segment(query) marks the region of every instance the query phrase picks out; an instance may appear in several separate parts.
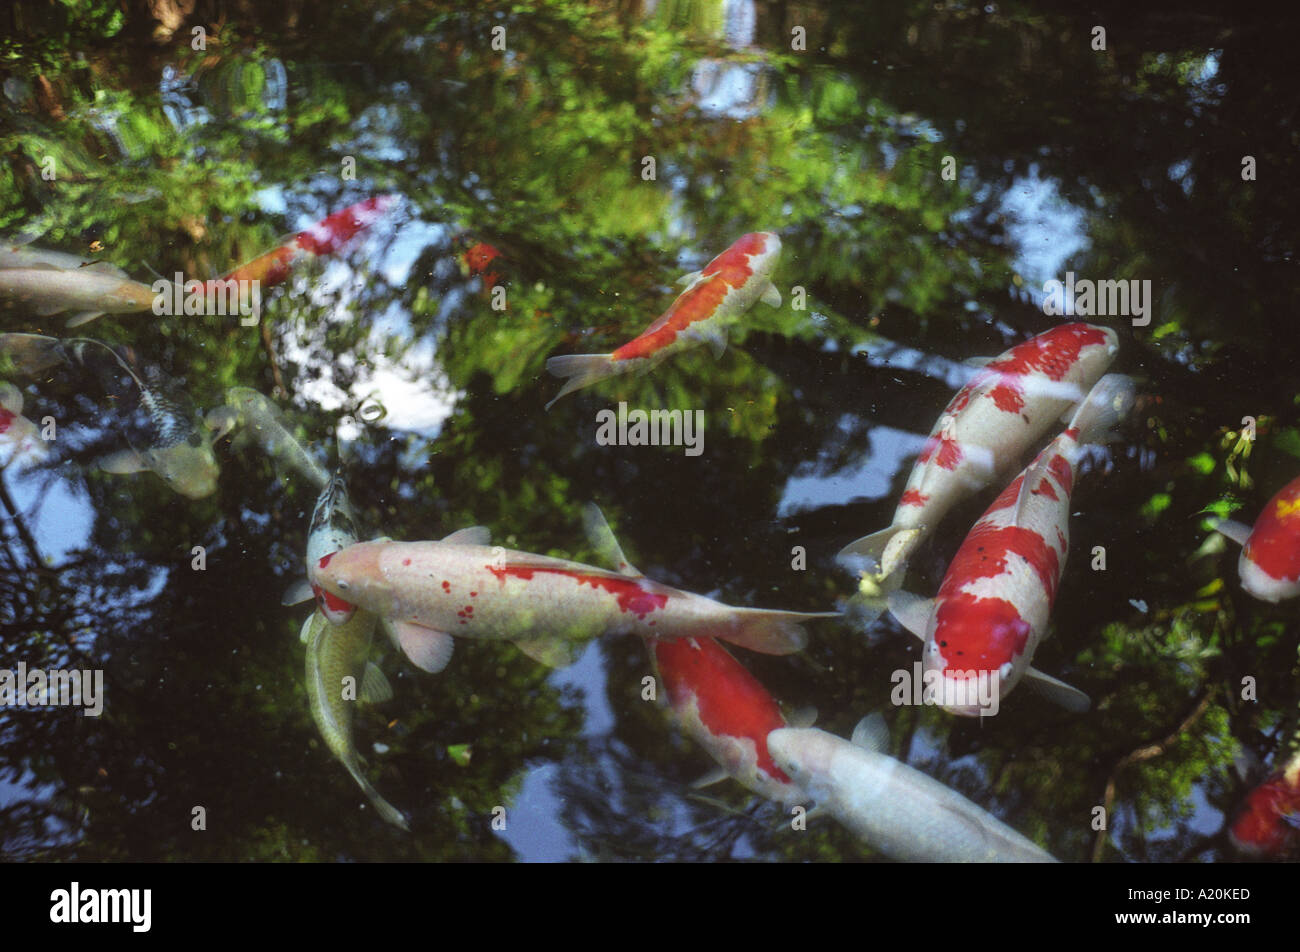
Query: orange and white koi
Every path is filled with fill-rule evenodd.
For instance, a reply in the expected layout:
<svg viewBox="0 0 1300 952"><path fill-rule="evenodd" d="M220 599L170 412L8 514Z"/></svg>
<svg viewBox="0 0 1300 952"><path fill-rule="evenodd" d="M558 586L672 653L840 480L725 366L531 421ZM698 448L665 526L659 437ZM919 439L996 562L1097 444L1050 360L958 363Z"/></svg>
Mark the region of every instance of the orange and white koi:
<svg viewBox="0 0 1300 952"><path fill-rule="evenodd" d="M1256 598L1273 603L1300 595L1300 478L1296 478L1276 494L1266 505L1252 528L1231 520L1222 521L1214 528L1221 534L1243 546L1237 566L1243 588Z"/></svg>
<svg viewBox="0 0 1300 952"><path fill-rule="evenodd" d="M1011 461L1016 461L1072 406L1078 403L1109 366L1118 352L1118 338L1113 330L1083 323L1064 324L1026 340L985 364L953 398L933 428L911 473L890 527L854 541L839 552L837 558L848 568L862 572L867 561L876 567L874 581L890 591L902 584L902 570L913 552L958 501L992 483Z"/></svg>
<svg viewBox="0 0 1300 952"><path fill-rule="evenodd" d="M325 218L310 228L293 236L276 248L234 269L221 278L206 283L218 289L227 282L257 281L263 289L282 283L289 275L295 264L308 259L335 253L341 249L359 233L379 221L396 201L395 196L381 195L350 206Z"/></svg>
<svg viewBox="0 0 1300 952"><path fill-rule="evenodd" d="M711 636L646 639L657 678L665 693L674 721L720 765L721 775L704 778L699 787L727 775L752 791L780 803L803 802L805 793L776 765L767 749L767 737L773 731L789 725L779 705L761 683Z"/></svg>
<svg viewBox="0 0 1300 952"><path fill-rule="evenodd" d="M440 541L360 543L319 561L315 577L325 591L384 618L412 662L426 670L441 670L451 652L452 636L514 641L529 657L559 667L575 660L574 644L605 635L634 634L644 637L713 636L765 654L787 654L800 650L807 640L801 624L814 617L833 617L836 613L806 613L734 607L649 580L620 557L621 570L611 571L575 562L489 545L488 529L475 527L458 531Z"/></svg>
<svg viewBox="0 0 1300 952"><path fill-rule="evenodd" d="M1090 703L1084 694L1030 667L1030 662L1046 628L1067 555L1071 492L1084 444L1101 441L1131 407L1135 394L1130 378L1110 374L1099 381L1075 413L1069 425L999 496L969 533L949 566L936 598L930 602L897 590L889 595L889 609L901 623L924 641L923 664L930 700L954 714L969 716L996 714L1001 701L1026 674L1052 699L1071 710L1086 710Z"/></svg>
<svg viewBox="0 0 1300 952"><path fill-rule="evenodd" d="M725 328L736 321L759 300L775 308L781 305L781 296L770 279L782 249L779 237L771 232L745 234L700 271L685 275L678 283L688 285L661 316L636 338L609 354L558 356L547 360L547 371L567 381L558 394L546 406L547 410L562 397L613 375L648 372L673 353L708 342L718 357L726 347Z"/></svg>

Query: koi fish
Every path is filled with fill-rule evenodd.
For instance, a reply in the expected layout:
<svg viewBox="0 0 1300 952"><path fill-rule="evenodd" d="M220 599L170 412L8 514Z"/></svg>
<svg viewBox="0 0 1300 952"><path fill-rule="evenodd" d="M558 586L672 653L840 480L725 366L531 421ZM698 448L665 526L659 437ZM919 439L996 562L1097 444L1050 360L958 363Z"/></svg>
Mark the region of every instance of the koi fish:
<svg viewBox="0 0 1300 952"><path fill-rule="evenodd" d="M657 679L663 686L674 721L720 765L721 771L695 784L700 787L729 776L763 797L782 803L801 803L805 798L802 790L776 765L766 747L769 733L788 725L779 705L761 683L711 636L692 637L647 639Z"/></svg>
<svg viewBox="0 0 1300 952"><path fill-rule="evenodd" d="M1221 534L1243 546L1237 567L1243 588L1255 598L1274 603L1300 595L1300 477L1288 484L1268 502L1252 528L1231 520L1222 521L1214 528Z"/></svg>
<svg viewBox="0 0 1300 952"><path fill-rule="evenodd" d="M461 261L463 265L463 272L470 277L482 274L485 287L490 290L499 282L501 276L496 272L487 270L495 259L501 256L501 252L492 245L480 241L469 248L461 255Z"/></svg>
<svg viewBox="0 0 1300 952"><path fill-rule="evenodd" d="M949 787L888 754L888 737L883 718L877 713L861 721L849 742L816 728L783 728L770 733L767 743L774 761L822 807L871 847L894 860L909 862L1057 862L1046 851Z"/></svg>
<svg viewBox="0 0 1300 952"><path fill-rule="evenodd" d="M39 427L33 421L22 415L23 405L23 394L17 387L5 381L0 381L0 468L15 465L21 466L42 460L49 455L48 442L41 438Z"/></svg>
<svg viewBox="0 0 1300 952"><path fill-rule="evenodd" d="M352 618L357 607L322 588L317 577L320 562L342 549L357 543L359 536L344 477L340 470L328 483L317 499L309 531L306 553L307 582L290 588L284 597L283 604L290 605L314 598L319 612L331 623L337 625L344 624Z"/></svg>
<svg viewBox="0 0 1300 952"><path fill-rule="evenodd" d="M409 832L410 827L405 815L381 796L362 773L363 761L352 740L353 705L357 698L371 703L390 700L394 693L382 672L367 660L377 620L373 614L358 612L341 624L332 623L318 610L304 622L300 638L306 645L306 683L311 713L329 749L343 764L384 820Z"/></svg>
<svg viewBox="0 0 1300 952"><path fill-rule="evenodd" d="M576 658L572 643L607 635L636 634L645 637L714 636L762 653L786 654L801 650L807 638L800 624L810 618L835 617L836 613L806 613L734 607L652 581L629 565L619 552L620 571L611 571L575 562L491 546L487 528L475 527L457 531L441 541L357 543L319 561L316 579L325 590L387 620L411 662L427 671L450 655L453 636L513 641L531 658L553 666L568 665Z"/></svg>
<svg viewBox="0 0 1300 952"><path fill-rule="evenodd" d="M244 387L230 387L226 393L226 405L210 412L207 418L208 427L214 430L214 442L242 424L244 430L273 461L286 466L299 474L317 489L327 488L330 483L330 475L293 436L283 422L283 416L273 401L255 389Z"/></svg>
<svg viewBox="0 0 1300 952"><path fill-rule="evenodd" d="M35 265L31 267L0 269L0 297L30 308L41 317L70 310L79 312L66 323L71 328L86 323L106 313L128 313L152 310L156 296L152 288L123 276L119 269L105 263L96 263L74 269L63 269L48 265Z"/></svg>
<svg viewBox="0 0 1300 952"><path fill-rule="evenodd" d="M68 359L93 372L107 393L116 399L135 399L139 418L123 431L130 448L111 454L98 464L103 471L120 475L152 470L178 493L191 499L204 498L216 491L219 468L211 447L211 440L200 428L198 414L188 397L157 367L151 365L138 374L117 351L100 341L87 338L71 338L61 342ZM112 362L101 360L104 352L113 358Z"/></svg>
<svg viewBox="0 0 1300 952"><path fill-rule="evenodd" d="M719 357L726 346L725 329L759 301L776 308L781 305L781 295L769 279L781 252L780 238L771 232L745 234L703 269L685 276L677 283L688 285L667 310L638 337L609 354L559 356L548 359L547 370L553 375L567 380L560 392L546 406L546 410L565 395L617 374L649 371L671 354L706 342Z"/></svg>
<svg viewBox="0 0 1300 952"><path fill-rule="evenodd" d="M1075 413L1069 425L999 496L968 534L949 567L935 600L925 600L898 590L889 594L889 609L902 624L925 642L923 662L929 698L951 713L967 716L996 714L1001 701L1027 675L1050 698L1070 710L1082 711L1091 706L1087 696L1029 666L1045 631L1067 555L1071 492L1083 445L1102 441L1131 407L1135 396L1131 379L1111 374L1099 381Z"/></svg>
<svg viewBox="0 0 1300 952"><path fill-rule="evenodd" d="M1279 858L1300 849L1300 750L1282 768L1249 793L1229 832L1230 840L1239 851L1262 858Z"/></svg>
<svg viewBox="0 0 1300 952"><path fill-rule="evenodd" d="M274 249L232 270L218 281L258 281L262 289L281 284L289 275L294 265L310 258L336 253L357 235L380 219L396 201L395 196L380 195L352 205L327 217L308 229L293 236Z"/></svg>
<svg viewBox="0 0 1300 952"><path fill-rule="evenodd" d="M858 570L864 559L878 567L874 580L888 591L902 585L902 569L920 543L934 531L945 514L960 500L994 482L1000 469L1023 454L1071 407L1079 402L1110 365L1119 350L1115 331L1081 322L1059 326L1022 342L984 365L952 399L936 423L911 472L890 527L854 541L839 552L836 558L849 570Z"/></svg>

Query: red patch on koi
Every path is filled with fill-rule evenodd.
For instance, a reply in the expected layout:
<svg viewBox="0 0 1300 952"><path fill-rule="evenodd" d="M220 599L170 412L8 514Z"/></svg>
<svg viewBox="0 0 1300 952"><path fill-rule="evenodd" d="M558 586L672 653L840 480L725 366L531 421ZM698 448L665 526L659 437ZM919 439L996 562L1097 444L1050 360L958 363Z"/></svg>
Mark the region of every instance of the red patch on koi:
<svg viewBox="0 0 1300 952"><path fill-rule="evenodd" d="M951 563L940 589L939 599L956 597L963 586L976 579L996 577L1007 571L1007 555L1013 553L1025 560L1037 574L1046 592L1049 605L1053 602L1058 582L1060 566L1057 552L1049 546L1039 533L1017 526L995 526L980 522L969 534Z"/></svg>
<svg viewBox="0 0 1300 952"><path fill-rule="evenodd" d="M1045 476L1034 491L1035 494L1047 496L1054 501L1059 501L1059 497L1049 480Z"/></svg>
<svg viewBox="0 0 1300 952"><path fill-rule="evenodd" d="M314 583L311 587L322 610L327 610L334 613L341 614L355 611L355 606Z"/></svg>
<svg viewBox="0 0 1300 952"><path fill-rule="evenodd" d="M780 783L793 782L776 765L767 749L766 738L771 731L787 725L777 703L757 679L712 637L695 638L652 639L657 665L672 707L679 712L685 711L694 697L702 724L712 735L749 739L755 743L758 768Z"/></svg>
<svg viewBox="0 0 1300 952"><path fill-rule="evenodd" d="M325 218L310 229L298 234L293 242L299 247L313 254L322 255L335 252L373 222L390 204L391 198L387 196L377 196L348 207Z"/></svg>
<svg viewBox="0 0 1300 952"><path fill-rule="evenodd" d="M1066 493L1071 493L1073 486L1073 471L1062 455L1056 455L1048 462L1048 469Z"/></svg>
<svg viewBox="0 0 1300 952"><path fill-rule="evenodd" d="M1279 855L1300 842L1300 830L1292 825L1293 819L1300 811L1300 790L1288 785L1283 775L1275 775L1250 792L1240 814L1231 827L1231 837L1242 845L1268 855Z"/></svg>
<svg viewBox="0 0 1300 952"><path fill-rule="evenodd" d="M996 598L981 598L962 592L943 599L939 607L934 639L939 644L944 663L944 671L996 671L1003 665L1024 653L1031 627L1020 615L1012 602Z"/></svg>
<svg viewBox="0 0 1300 952"><path fill-rule="evenodd" d="M16 418L16 415L4 408L0 407L0 433L6 432L10 427Z"/></svg>
<svg viewBox="0 0 1300 952"><path fill-rule="evenodd" d="M930 436L917 460L921 463L928 463L938 448L936 463L939 467L952 471L964 457L960 446L956 440L945 438L941 436Z"/></svg>
<svg viewBox="0 0 1300 952"><path fill-rule="evenodd" d="M440 584L445 593L450 593L450 585L449 581L445 580Z"/></svg>
<svg viewBox="0 0 1300 952"><path fill-rule="evenodd" d="M1244 557L1270 576L1277 579L1294 579L1300 576L1300 477L1286 486L1267 503L1252 530L1243 551Z"/></svg>
<svg viewBox="0 0 1300 952"><path fill-rule="evenodd" d="M336 553L329 553L321 558L318 563L320 568L326 568L331 560Z"/></svg>
<svg viewBox="0 0 1300 952"><path fill-rule="evenodd" d="M541 567L507 566L500 568L489 565L484 567L504 583L505 576L513 576L529 582L536 573L553 574L574 579L579 585L588 584L597 589L602 589L616 596L621 613L631 612L642 618L655 610L663 608L669 598L666 594L649 592L640 587L636 581L619 576L609 576L581 573L566 569Z"/></svg>
<svg viewBox="0 0 1300 952"><path fill-rule="evenodd" d="M930 497L921 493L915 489L908 489L903 495L900 501L900 505L905 505L922 506L927 502Z"/></svg>

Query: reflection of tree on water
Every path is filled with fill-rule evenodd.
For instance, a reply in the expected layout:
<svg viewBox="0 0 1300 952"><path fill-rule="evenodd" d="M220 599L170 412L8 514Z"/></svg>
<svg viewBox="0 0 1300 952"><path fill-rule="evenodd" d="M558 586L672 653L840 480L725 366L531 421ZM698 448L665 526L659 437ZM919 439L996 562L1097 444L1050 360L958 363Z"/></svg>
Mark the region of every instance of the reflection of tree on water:
<svg viewBox="0 0 1300 952"><path fill-rule="evenodd" d="M1276 136L1285 21L1169 20L1166 9L1108 12L1109 53L1090 50L1087 29L1063 14L884 5L757 5L750 39L727 33L720 8L662 2L646 17L563 3L521 7L505 18L510 56L485 55L482 23L471 11L396 5L380 20L325 6L305 25L280 8L231 23L205 52L143 44L150 24L131 18L119 35L96 10L40 34L0 37L29 69L0 99L0 232L28 231L69 252L102 238L112 262L207 278L274 246L280 234L370 194L401 193L407 206L388 232L326 267L302 271L263 302L270 347L235 320L100 318L95 332L164 367L206 411L233 385L272 395L306 444L328 441L340 416L374 392L391 415L360 430L352 480L369 526L411 540L483 523L511 547L574 557L580 504L596 498L623 524L630 553L656 579L735 602L823 610L852 586L824 554L888 520L907 469L899 434L927 432L950 392L922 366L884 366L875 334L920 355L953 361L998 352L1044 324L1016 290L1026 244L1056 236L1013 228L1004 196L1036 178L1077 211L1086 243L1065 263L1082 276L1153 279L1159 304L1148 333L1123 326L1120 370L1141 370L1151 403L1113 455L1115 471L1083 484L1053 630L1037 661L1093 695L1093 712L1070 719L1018 695L984 734L930 712L886 711L903 754L1067 860L1227 858L1220 831L1246 789L1231 764L1240 739L1266 769L1298 691L1287 615L1242 596L1230 555L1185 562L1204 540L1195 514L1221 494L1218 435L1246 415L1276 417L1250 462L1257 487L1278 487L1295 475L1294 377L1275 323L1290 307L1278 270L1292 255L1295 202L1292 150ZM86 541L46 570L36 556L58 550L41 511L23 536L8 513L0 553L0 661L104 667L108 700L100 721L60 712L0 712L0 764L25 778L22 796L0 795L5 853L86 858L502 858L511 854L486 821L530 762L551 762L575 802L584 847L611 856L859 858L863 848L824 824L793 840L767 835L767 810L732 789L707 792L753 818L637 783L693 756L656 717L633 715L587 754L557 742L577 733L576 700L546 687L546 672L504 646L460 646L447 673L428 679L384 656L398 696L385 709L358 713L357 735L387 796L413 810L416 835L404 840L361 812L351 780L316 746L301 684L300 620L277 605L300 560L312 493L280 481L269 460L219 443L220 489L197 504L166 497L152 478L95 475L92 462L121 444L90 395L65 378L32 385L61 423L55 459L26 478L85 487ZM542 417L544 359L557 353L609 350L648 323L675 278L744 231L778 229L787 251L776 282L808 289L808 309L757 314L721 360L693 354ZM808 659L742 659L778 697L817 704L825 727L845 737L862 714L888 707L889 671L913 662L917 647L885 623L868 633L819 625ZM623 398L636 406L705 410L708 465L683 467L680 455L600 450L590 441L594 411ZM499 312L457 261L463 234L499 247L508 307ZM909 584L931 591L984 499L948 517ZM854 471L867 456L873 487L821 482L778 516L790 480ZM407 415L394 377L428 393L427 413ZM90 40L110 44L73 77L66 53ZM1240 141L1251 141L1261 181L1240 181ZM6 329L60 332L23 314L6 314ZM810 35L806 54L789 51L796 15ZM1110 806L1105 839L1088 822L1095 805ZM789 570L794 543L808 547L808 571ZM1094 545L1109 552L1107 575L1088 569ZM1258 702L1239 701L1244 675L1258 679ZM42 156L56 157L57 186L39 177ZM189 829L194 805L208 807L208 831ZM475 754L463 768L445 750L468 742ZM657 157L658 180L639 178L643 155ZM189 568L193 545L206 546L207 571ZM956 182L938 176L944 156L956 158ZM357 180L338 179L347 155L357 159Z"/></svg>

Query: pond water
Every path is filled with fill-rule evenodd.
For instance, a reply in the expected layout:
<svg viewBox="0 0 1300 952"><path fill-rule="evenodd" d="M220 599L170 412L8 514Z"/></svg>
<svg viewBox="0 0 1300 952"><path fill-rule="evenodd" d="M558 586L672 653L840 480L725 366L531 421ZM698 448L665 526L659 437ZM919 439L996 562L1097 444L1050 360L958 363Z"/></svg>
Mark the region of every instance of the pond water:
<svg viewBox="0 0 1300 952"><path fill-rule="evenodd" d="M218 278L351 205L392 196L355 236L297 257L281 283L266 283L259 317L111 313L69 331L68 317L9 299L0 329L110 344L207 441L202 419L239 386L263 393L323 470L343 459L361 535L428 541L480 524L507 548L602 564L582 528L584 505L599 504L631 561L656 581L738 606L821 612L841 608L858 583L833 557L844 544L888 525L920 446L970 366L1069 318L1045 313L1048 281L1146 281L1146 313L1088 316L1120 336L1113 370L1134 376L1140 396L1119 441L1089 455L1073 496L1069 557L1036 666L1088 693L1091 711L1071 714L1022 688L985 720L891 703L891 673L921 660L921 644L889 617L810 620L807 651L785 656L733 653L788 710L815 706L818 727L847 738L864 714L883 712L893 754L958 791L1065 862L1232 861L1226 829L1250 788L1287 760L1300 715L1295 603L1265 604L1241 590L1236 547L1209 531L1209 511L1250 522L1300 468L1293 306L1297 161L1291 21L1108 4L1096 22L1056 3L521 2L507 5L232 3L223 22L150 19L143 4L14 2L0 47L0 235L114 265L136 281ZM410 833L383 822L320 736L309 710L300 630L311 606L280 603L300 576L318 485L236 432L213 442L216 487L186 496L151 472L107 473L103 459L151 440L125 372L101 357L18 378L26 418L56 425L45 458L0 473L0 668L102 670L102 709L0 707L0 857L19 860L883 860L828 816L792 831L789 811L730 781L693 788L715 763L643 695L651 659L634 635L588 641L573 665L552 670L507 643L461 638L445 671L425 674L378 634L371 655L393 686L392 699L357 709L353 730L367 779L410 818ZM548 356L609 352L639 335L682 291L676 283L749 232L779 234L778 308L759 302L729 331L724 353L687 349L644 375L608 379L557 402ZM701 449L599 444L598 412L619 406L700 412ZM909 564L906 589L927 596L1000 485L969 496L951 511Z"/></svg>

